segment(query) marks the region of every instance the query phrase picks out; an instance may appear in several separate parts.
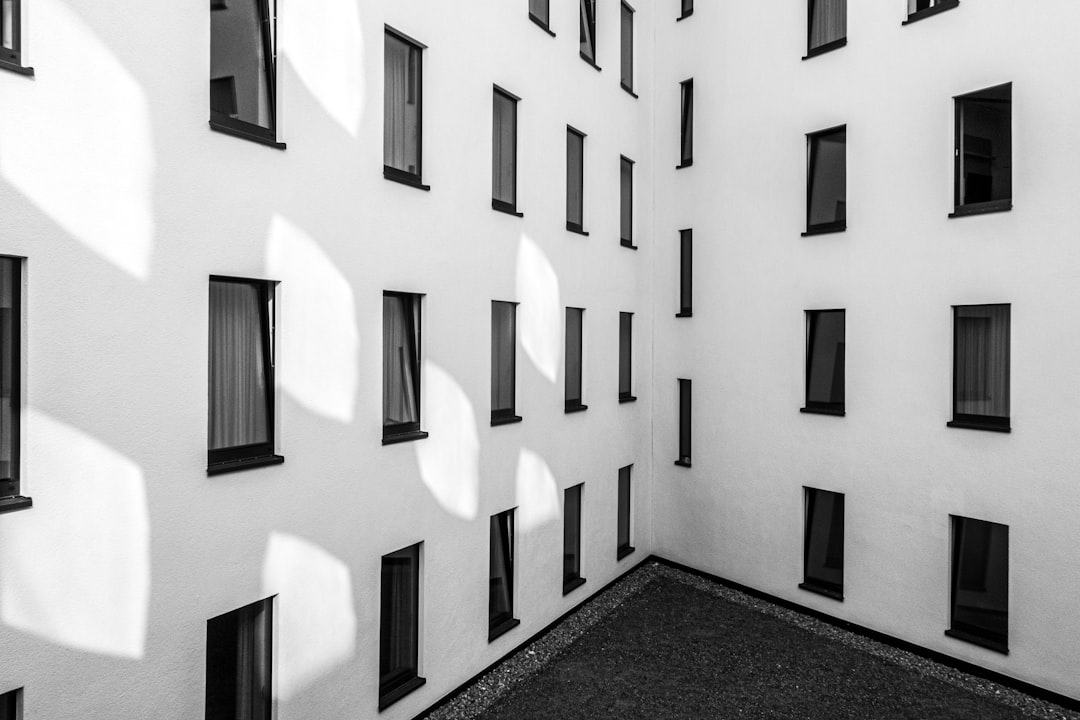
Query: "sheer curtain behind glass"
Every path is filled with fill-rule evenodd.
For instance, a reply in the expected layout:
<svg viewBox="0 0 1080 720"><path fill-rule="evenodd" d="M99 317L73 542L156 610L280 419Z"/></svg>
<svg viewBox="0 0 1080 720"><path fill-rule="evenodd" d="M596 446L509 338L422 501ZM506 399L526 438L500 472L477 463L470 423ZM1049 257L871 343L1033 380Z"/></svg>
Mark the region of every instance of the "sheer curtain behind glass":
<svg viewBox="0 0 1080 720"><path fill-rule="evenodd" d="M564 400L566 408L580 407L582 402L582 330L583 310L578 308L568 308L566 309L565 365L565 383Z"/></svg>
<svg viewBox="0 0 1080 720"><path fill-rule="evenodd" d="M489 624L492 628L513 618L513 511L508 511L491 517L490 527L489 600Z"/></svg>
<svg viewBox="0 0 1080 720"><path fill-rule="evenodd" d="M1009 352L1010 306L1006 304L994 305L960 306L955 307L955 415L966 415L1007 420L1010 414L1009 385Z"/></svg>
<svg viewBox="0 0 1080 720"><path fill-rule="evenodd" d="M392 33L386 32L385 38L384 83L384 165L416 176L420 176L419 159L419 128L420 50Z"/></svg>
<svg viewBox="0 0 1080 720"><path fill-rule="evenodd" d="M491 404L493 417L506 417L514 414L515 398L515 304L507 302L492 301L492 346L491 369Z"/></svg>
<svg viewBox="0 0 1080 720"><path fill-rule="evenodd" d="M0 46L9 50L17 50L15 43L16 38L14 30L15 4L18 0L0 0Z"/></svg>
<svg viewBox="0 0 1080 720"><path fill-rule="evenodd" d="M619 469L618 484L618 507L617 530L617 550L622 551L630 548L631 483L631 474L632 466L626 466Z"/></svg>
<svg viewBox="0 0 1080 720"><path fill-rule="evenodd" d="M230 0L227 4L211 11L211 82L231 78L235 93L235 107L229 107L222 96L211 91L212 119L221 120L229 117L266 129L273 129L273 67L273 25L268 0Z"/></svg>
<svg viewBox="0 0 1080 720"><path fill-rule="evenodd" d="M530 14L545 25L549 24L549 0L529 0L529 10Z"/></svg>
<svg viewBox="0 0 1080 720"><path fill-rule="evenodd" d="M580 484L566 489L564 496L564 563L563 572L564 586L580 578L580 533L581 511L581 491L582 487Z"/></svg>
<svg viewBox="0 0 1080 720"><path fill-rule="evenodd" d="M846 127L838 130L816 134L809 137L809 176L807 229L841 227L846 223Z"/></svg>
<svg viewBox="0 0 1080 720"><path fill-rule="evenodd" d="M16 480L15 450L17 446L17 424L19 409L19 399L16 389L18 385L19 325L18 298L20 293L19 278L20 261L13 258L0 258L0 497L17 493L17 487L5 487L8 481Z"/></svg>
<svg viewBox="0 0 1080 720"><path fill-rule="evenodd" d="M516 101L497 90L493 94L493 132L492 197L507 209L514 209L516 204L515 181L516 149L515 145Z"/></svg>
<svg viewBox="0 0 1080 720"><path fill-rule="evenodd" d="M632 396L632 323L633 313L620 312L619 339L619 397L626 400Z"/></svg>
<svg viewBox="0 0 1080 720"><path fill-rule="evenodd" d="M419 429L419 333L420 325L418 296L408 294L386 293L383 299L383 393L384 431L397 431L402 432Z"/></svg>
<svg viewBox="0 0 1080 720"><path fill-rule="evenodd" d="M811 10L809 40L809 48L814 49L839 40L846 37L846 0L811 0Z"/></svg>
<svg viewBox="0 0 1080 720"><path fill-rule="evenodd" d="M622 245L632 245L633 185L633 162L623 156L620 161L620 234Z"/></svg>
<svg viewBox="0 0 1080 720"><path fill-rule="evenodd" d="M567 129L567 223L579 230L583 227L583 147L584 137L575 131Z"/></svg>
<svg viewBox="0 0 1080 720"><path fill-rule="evenodd" d="M383 557L381 572L380 658L380 693L385 694L417 675L418 625L418 576L419 546L412 546Z"/></svg>
<svg viewBox="0 0 1080 720"><path fill-rule="evenodd" d="M273 599L269 598L210 620L207 624L207 647L206 720L269 720L271 711Z"/></svg>
<svg viewBox="0 0 1080 720"><path fill-rule="evenodd" d="M579 0L580 8L580 53L591 61L595 62L595 0Z"/></svg>
<svg viewBox="0 0 1080 720"><path fill-rule="evenodd" d="M632 91L634 83L633 61L634 57L633 22L634 11L624 3L621 6L621 84Z"/></svg>

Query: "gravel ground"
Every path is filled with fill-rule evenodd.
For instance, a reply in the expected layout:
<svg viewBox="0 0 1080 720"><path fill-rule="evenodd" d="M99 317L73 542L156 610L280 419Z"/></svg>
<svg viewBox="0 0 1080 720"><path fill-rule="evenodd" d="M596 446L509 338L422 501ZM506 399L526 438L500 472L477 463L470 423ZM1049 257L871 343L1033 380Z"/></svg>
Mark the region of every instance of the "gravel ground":
<svg viewBox="0 0 1080 720"><path fill-rule="evenodd" d="M1080 714L970 675L664 565L652 562L637 569L589 602L540 639L522 649L428 717L433 720L556 718L690 718L970 718L1010 720L1031 717L1059 720L1080 720Z"/></svg>

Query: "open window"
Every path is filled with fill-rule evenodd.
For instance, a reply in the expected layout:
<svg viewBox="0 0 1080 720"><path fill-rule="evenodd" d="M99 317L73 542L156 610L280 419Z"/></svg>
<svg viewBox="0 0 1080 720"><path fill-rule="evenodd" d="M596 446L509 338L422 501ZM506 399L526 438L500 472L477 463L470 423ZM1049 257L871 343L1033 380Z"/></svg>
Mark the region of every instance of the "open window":
<svg viewBox="0 0 1080 720"><path fill-rule="evenodd" d="M565 375L564 404L565 412L576 412L586 410L588 406L583 404L583 323L584 309L568 307L565 310Z"/></svg>
<svg viewBox="0 0 1080 720"><path fill-rule="evenodd" d="M280 148L286 147L276 139L276 33L275 0L232 0L228 3L210 0L211 37L210 82L210 125L213 129Z"/></svg>
<svg viewBox="0 0 1080 720"><path fill-rule="evenodd" d="M211 619L207 623L206 696L205 720L272 720L273 619L274 598L270 597Z"/></svg>
<svg viewBox="0 0 1080 720"><path fill-rule="evenodd" d="M952 529L951 601L951 623L947 635L1004 653L1008 653L1008 632L1009 584L1008 580L1009 530L1007 525L951 515Z"/></svg>
<svg viewBox="0 0 1080 720"><path fill-rule="evenodd" d="M1010 425L1010 305L1006 304L954 306L954 365L953 420L947 424L953 427L1009 432Z"/></svg>
<svg viewBox="0 0 1080 720"><path fill-rule="evenodd" d="M844 564L844 494L811 488L804 488L804 580L798 587L837 599L843 600Z"/></svg>
<svg viewBox="0 0 1080 720"><path fill-rule="evenodd" d="M401 292L384 292L383 299L383 444L427 437L427 433L421 431L421 295Z"/></svg>
<svg viewBox="0 0 1080 720"><path fill-rule="evenodd" d="M396 30L385 27L384 39L384 178L426 190L431 189L422 183L422 55L424 46Z"/></svg>
<svg viewBox="0 0 1080 720"><path fill-rule="evenodd" d="M598 70L600 69L596 63L596 0L579 0L580 20L580 57Z"/></svg>
<svg viewBox="0 0 1080 720"><path fill-rule="evenodd" d="M991 88L955 98L956 127L955 142L955 208L950 217L1010 210L1012 206L1011 149L1011 82Z"/></svg>
<svg viewBox="0 0 1080 720"><path fill-rule="evenodd" d="M489 643L521 623L514 616L514 568L515 558L514 535L514 523L515 511L511 509L490 517L489 582Z"/></svg>
<svg viewBox="0 0 1080 720"><path fill-rule="evenodd" d="M807 215L805 236L810 235L842 231L846 229L846 125L807 135Z"/></svg>
<svg viewBox="0 0 1080 720"><path fill-rule="evenodd" d="M585 579L581 574L581 528L582 496L583 484L578 484L565 490L564 497L564 532L563 595L568 594L585 583Z"/></svg>
<svg viewBox="0 0 1080 720"><path fill-rule="evenodd" d="M806 355L805 402L802 412L843 415L845 411L845 310L807 310L806 315Z"/></svg>
<svg viewBox="0 0 1080 720"><path fill-rule="evenodd" d="M381 564L379 666L379 711L383 710L423 685L426 681L419 673L420 587L420 543L383 556Z"/></svg>
<svg viewBox="0 0 1080 720"><path fill-rule="evenodd" d="M804 59L844 46L846 42L846 12L847 0L809 0L808 15L808 45L807 54Z"/></svg>

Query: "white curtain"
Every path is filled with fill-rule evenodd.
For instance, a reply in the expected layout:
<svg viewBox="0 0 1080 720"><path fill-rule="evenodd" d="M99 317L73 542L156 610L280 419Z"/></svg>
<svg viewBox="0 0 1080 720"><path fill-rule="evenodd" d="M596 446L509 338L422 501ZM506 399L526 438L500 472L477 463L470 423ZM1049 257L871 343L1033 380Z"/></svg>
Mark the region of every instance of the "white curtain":
<svg viewBox="0 0 1080 720"><path fill-rule="evenodd" d="M846 37L846 0L814 0L812 10L809 47L813 49Z"/></svg>
<svg viewBox="0 0 1080 720"><path fill-rule="evenodd" d="M810 140L810 156L808 227L846 221L846 129L812 136Z"/></svg>
<svg viewBox="0 0 1080 720"><path fill-rule="evenodd" d="M240 610L237 644L236 703L236 720L267 720L270 715L270 684L271 622L270 599Z"/></svg>
<svg viewBox="0 0 1080 720"><path fill-rule="evenodd" d="M396 295L384 295L383 310L383 397L384 425L395 425L419 422L419 395L416 391L419 382L416 374L418 370L419 320L419 304L414 296Z"/></svg>
<svg viewBox="0 0 1080 720"><path fill-rule="evenodd" d="M956 353L955 364L956 403L955 412L959 414L999 417L1008 417L1010 413L1009 390L1009 327L1010 305L957 306L955 312Z"/></svg>
<svg viewBox="0 0 1080 720"><path fill-rule="evenodd" d="M210 281L210 430L209 446L211 450L269 442L269 416L267 398L267 371L264 353L269 342L268 307L261 307L261 289L254 283L224 281Z"/></svg>
<svg viewBox="0 0 1080 720"><path fill-rule="evenodd" d="M418 175L419 123L418 101L419 97L419 50L392 34L385 33L384 102L384 165Z"/></svg>

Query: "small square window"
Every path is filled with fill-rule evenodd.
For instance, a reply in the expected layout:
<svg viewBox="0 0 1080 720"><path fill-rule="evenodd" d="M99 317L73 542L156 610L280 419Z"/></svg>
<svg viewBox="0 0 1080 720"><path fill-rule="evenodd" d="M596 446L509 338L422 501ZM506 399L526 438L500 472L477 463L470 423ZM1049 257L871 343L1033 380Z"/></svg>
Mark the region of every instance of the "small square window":
<svg viewBox="0 0 1080 720"><path fill-rule="evenodd" d="M22 66L22 39L21 8L22 0L0 0L0 68L10 70L20 74L34 75L33 68Z"/></svg>
<svg viewBox="0 0 1080 720"><path fill-rule="evenodd" d="M515 558L514 535L514 510L509 510L490 517L489 588L489 643L520 623L514 616L514 564Z"/></svg>
<svg viewBox="0 0 1080 720"><path fill-rule="evenodd" d="M586 410L587 406L583 404L583 321L584 309L567 307L565 317L565 379L564 404L566 413Z"/></svg>
<svg viewBox="0 0 1080 720"><path fill-rule="evenodd" d="M581 509L583 484L578 484L565 490L564 497L564 549L563 580L563 595L567 594L584 584L585 580L581 575Z"/></svg>
<svg viewBox="0 0 1080 720"><path fill-rule="evenodd" d="M380 635L379 658L379 711L383 710L424 684L426 680L418 674L420 611L420 544L418 543L382 557L381 568Z"/></svg>
<svg viewBox="0 0 1080 720"><path fill-rule="evenodd" d="M843 600L844 540L844 494L810 488L804 488L805 515L804 548L804 580L798 587Z"/></svg>
<svg viewBox="0 0 1080 720"><path fill-rule="evenodd" d="M596 67L596 0L579 0L580 16L580 56L590 64Z"/></svg>
<svg viewBox="0 0 1080 720"><path fill-rule="evenodd" d="M207 623L206 697L205 720L270 720L272 713L271 684L273 659L273 598L271 597L211 619Z"/></svg>
<svg viewBox="0 0 1080 720"><path fill-rule="evenodd" d="M430 189L422 181L421 161L422 151L422 45L391 28L385 26L384 46L384 177L426 190Z"/></svg>
<svg viewBox="0 0 1080 720"><path fill-rule="evenodd" d="M678 379L679 395L678 416L679 430L678 437L679 447L678 458L675 462L676 465L689 468L691 463L691 379Z"/></svg>
<svg viewBox="0 0 1080 720"><path fill-rule="evenodd" d="M617 515L617 561L634 552L635 548L631 544L631 527L632 507L631 482L632 464L619 469L618 482Z"/></svg>
<svg viewBox="0 0 1080 720"><path fill-rule="evenodd" d="M427 433L421 431L421 295L396 292L384 292L383 299L383 444L427 437Z"/></svg>
<svg viewBox="0 0 1080 720"><path fill-rule="evenodd" d="M948 426L1009 432L1010 425L1010 305L1006 304L954 306L954 370L953 419Z"/></svg>
<svg viewBox="0 0 1080 720"><path fill-rule="evenodd" d="M625 247L637 249L633 242L633 175L634 161L621 155L620 160L620 244Z"/></svg>
<svg viewBox="0 0 1080 720"><path fill-rule="evenodd" d="M808 158L807 173L807 206L806 235L843 231L846 227L846 126L843 126L807 135Z"/></svg>
<svg viewBox="0 0 1080 720"><path fill-rule="evenodd" d="M619 402L630 402L637 399L632 392L632 329L633 313L620 312L619 337Z"/></svg>
<svg viewBox="0 0 1080 720"><path fill-rule="evenodd" d="M621 87L634 95L634 9L625 2L621 2Z"/></svg>
<svg viewBox="0 0 1080 720"><path fill-rule="evenodd" d="M807 54L805 59L846 45L846 12L847 0L809 0L808 21L808 47Z"/></svg>
<svg viewBox="0 0 1080 720"><path fill-rule="evenodd" d="M517 210L516 195L517 141L517 108L518 98L496 87L493 92L493 140L492 163L492 207L497 210L520 216Z"/></svg>
<svg viewBox="0 0 1080 720"><path fill-rule="evenodd" d="M516 414L515 402L516 366L516 303L508 302L492 301L491 407L491 424L495 425L521 421L521 417Z"/></svg>
<svg viewBox="0 0 1080 720"><path fill-rule="evenodd" d="M22 263L23 259L0 256L0 512L31 506L32 500L21 495L19 447L20 442L21 388Z"/></svg>
<svg viewBox="0 0 1080 720"><path fill-rule="evenodd" d="M583 225L584 148L584 134L568 125L567 130L567 189L566 194L567 215L566 224L567 230L581 234L588 235L584 230Z"/></svg>
<svg viewBox="0 0 1080 720"><path fill-rule="evenodd" d="M947 635L1004 653L1008 653L1009 566L1009 529L1006 525L952 515L951 620Z"/></svg>
<svg viewBox="0 0 1080 720"><path fill-rule="evenodd" d="M946 10L958 7L960 0L908 0L908 18L901 24L905 25Z"/></svg>
<svg viewBox="0 0 1080 720"><path fill-rule="evenodd" d="M0 720L21 720L23 716L22 707L23 688L19 688L11 691L0 694Z"/></svg>
<svg viewBox="0 0 1080 720"><path fill-rule="evenodd" d="M230 4L211 0L210 125L213 129L273 146L285 148L276 138L276 0L239 0Z"/></svg>
<svg viewBox="0 0 1080 720"><path fill-rule="evenodd" d="M679 294L679 311L675 317L692 317L693 237L693 229L682 229L680 233L680 271Z"/></svg>
<svg viewBox="0 0 1080 720"><path fill-rule="evenodd" d="M845 410L845 310L811 310L806 312L806 387L804 412L844 415Z"/></svg>
<svg viewBox="0 0 1080 720"><path fill-rule="evenodd" d="M694 102L693 79L689 79L680 83L681 94L680 151L680 162L676 169L687 167L693 164L693 138L694 116Z"/></svg>
<svg viewBox="0 0 1080 720"><path fill-rule="evenodd" d="M1011 210L1012 205L1011 152L1011 83L998 86L955 98L956 125L955 146L955 210L949 217Z"/></svg>

